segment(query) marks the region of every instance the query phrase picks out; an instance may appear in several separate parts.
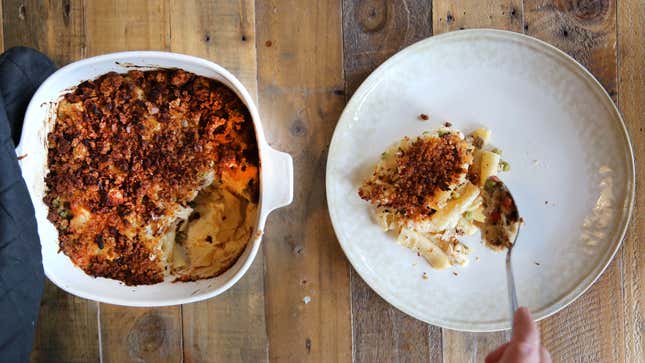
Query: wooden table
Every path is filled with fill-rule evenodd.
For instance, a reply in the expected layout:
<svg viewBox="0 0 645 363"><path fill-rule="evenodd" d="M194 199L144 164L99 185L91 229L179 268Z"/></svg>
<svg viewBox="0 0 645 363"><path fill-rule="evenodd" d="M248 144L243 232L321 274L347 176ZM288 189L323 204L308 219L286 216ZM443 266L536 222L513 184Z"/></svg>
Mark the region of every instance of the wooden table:
<svg viewBox="0 0 645 363"><path fill-rule="evenodd" d="M641 0L433 0L362 0L240 0L232 1L4 0L1 9L0 47L31 46L49 55L59 65L105 52L156 49L190 54L213 60L234 72L258 99L269 143L292 154L295 164L296 196L293 205L270 215L262 251L245 277L224 295L204 302L164 308L126 308L75 298L47 282L31 360L63 362L199 362L203 361L240 362L284 361L359 362L480 362L489 351L509 338L506 333L474 334L440 329L408 317L380 299L349 266L332 231L325 202L324 175L330 137L345 103L364 78L378 65L401 48L434 34L478 27L506 29L535 36L561 48L586 66L600 81L623 112L631 135L638 164L645 155L644 112L645 74L645 3ZM643 362L644 292L643 282L645 222L640 212L645 206L645 196L639 184L636 207L625 243L599 281L570 307L540 323L543 340L557 362ZM637 167L638 178L645 181L645 167Z"/></svg>

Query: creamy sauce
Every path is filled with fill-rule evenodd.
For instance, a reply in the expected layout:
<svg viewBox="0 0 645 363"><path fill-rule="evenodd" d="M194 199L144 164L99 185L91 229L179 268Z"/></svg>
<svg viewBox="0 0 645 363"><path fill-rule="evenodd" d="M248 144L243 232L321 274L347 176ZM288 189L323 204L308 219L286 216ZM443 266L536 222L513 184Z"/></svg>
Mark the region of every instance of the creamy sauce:
<svg viewBox="0 0 645 363"><path fill-rule="evenodd" d="M498 177L491 177L486 180L483 190L484 213L486 217L485 221L481 226L482 239L487 246L494 250L502 250L507 248L511 248L519 228L519 225L521 220L516 206L511 194Z"/></svg>

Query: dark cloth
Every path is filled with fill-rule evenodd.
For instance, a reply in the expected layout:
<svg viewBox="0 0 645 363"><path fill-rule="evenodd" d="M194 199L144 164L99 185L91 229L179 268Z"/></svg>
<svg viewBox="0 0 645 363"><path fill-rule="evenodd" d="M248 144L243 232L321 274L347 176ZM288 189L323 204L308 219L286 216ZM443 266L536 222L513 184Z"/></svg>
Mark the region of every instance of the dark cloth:
<svg viewBox="0 0 645 363"><path fill-rule="evenodd" d="M26 186L21 174L14 148L20 137L24 114L29 101L39 85L55 70L54 64L44 55L32 49L19 47L8 50L0 56L0 362L27 362L32 349L35 325L37 320L44 282L41 252L34 211Z"/></svg>

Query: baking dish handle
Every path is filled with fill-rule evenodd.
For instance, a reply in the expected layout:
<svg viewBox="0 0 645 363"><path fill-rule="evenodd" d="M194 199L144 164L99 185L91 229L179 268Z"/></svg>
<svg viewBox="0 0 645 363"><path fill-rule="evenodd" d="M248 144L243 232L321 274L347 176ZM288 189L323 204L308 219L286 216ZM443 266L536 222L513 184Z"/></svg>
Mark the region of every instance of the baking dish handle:
<svg viewBox="0 0 645 363"><path fill-rule="evenodd" d="M276 150L267 146L267 157L263 162L262 166L265 172L267 185L263 185L264 191L263 203L266 203L267 208L267 212L289 205L293 199L293 164L292 157L287 153Z"/></svg>

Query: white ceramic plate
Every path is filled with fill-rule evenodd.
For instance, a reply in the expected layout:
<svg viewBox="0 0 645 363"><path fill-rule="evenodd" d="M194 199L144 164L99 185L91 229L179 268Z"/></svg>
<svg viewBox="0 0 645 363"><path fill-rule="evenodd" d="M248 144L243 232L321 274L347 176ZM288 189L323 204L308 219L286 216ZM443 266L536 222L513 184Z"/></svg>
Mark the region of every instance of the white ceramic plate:
<svg viewBox="0 0 645 363"><path fill-rule="evenodd" d="M469 267L434 271L421 257L401 246L374 223L370 206L358 197L357 188L372 170L383 150L404 136L416 136L447 121L466 133L484 125L493 131L491 143L503 150L503 158L509 161L512 169L501 176L513 193L526 224L522 229L517 249L513 254L519 303L530 308L538 320L551 315L576 299L598 278L617 250L625 233L634 199L634 163L629 137L620 115L610 98L589 72L567 55L544 42L516 33L488 30L466 30L428 38L401 51L373 72L352 97L339 121L331 144L327 167L327 193L330 215L340 243L352 265L365 281L388 302L408 314L426 322L451 329L470 331L493 331L510 328L504 266L505 253L493 253L480 244L478 235L465 241L473 249ZM425 123L417 119L422 112L431 116ZM426 280L421 277L425 271L430 277Z"/></svg>

